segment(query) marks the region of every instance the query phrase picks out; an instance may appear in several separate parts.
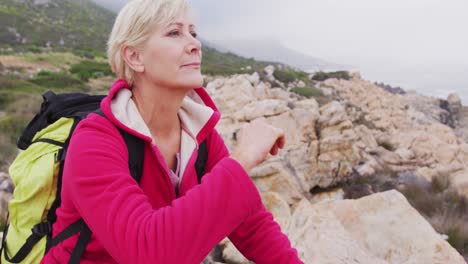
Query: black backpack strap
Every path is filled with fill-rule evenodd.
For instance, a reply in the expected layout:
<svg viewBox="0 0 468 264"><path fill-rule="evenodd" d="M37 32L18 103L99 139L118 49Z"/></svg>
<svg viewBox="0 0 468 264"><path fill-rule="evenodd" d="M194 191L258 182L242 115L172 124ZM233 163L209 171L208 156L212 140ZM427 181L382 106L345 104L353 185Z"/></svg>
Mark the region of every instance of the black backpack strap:
<svg viewBox="0 0 468 264"><path fill-rule="evenodd" d="M144 158L144 150L145 142L141 139L135 136L130 134L119 128L119 131L123 138L126 144L128 150L129 160L129 167L132 178L138 183L140 183L141 177L143 172Z"/></svg>
<svg viewBox="0 0 468 264"><path fill-rule="evenodd" d="M122 129L117 127L124 140L127 147L129 159L129 167L132 178L134 178L137 183L140 183L141 178L143 170L144 160L144 150L145 142L141 139L127 132ZM100 108L93 113L103 116L102 117L106 118L106 117Z"/></svg>
<svg viewBox="0 0 468 264"><path fill-rule="evenodd" d="M45 236L52 232L52 225L48 222L44 222L36 225L31 230L32 234L28 237L25 243L18 251L15 256L11 257L8 254L7 246L5 241L3 241L3 246L5 259L9 262L14 263L19 263L23 261L30 252L35 245ZM4 236L5 238L7 234L5 232Z"/></svg>
<svg viewBox="0 0 468 264"><path fill-rule="evenodd" d="M0 250L0 257L5 247L6 243L6 236L8 231L9 223L9 211L7 211L7 215L5 225L3 231L2 240Z"/></svg>
<svg viewBox="0 0 468 264"><path fill-rule="evenodd" d="M201 179L205 173L205 167L208 156L208 154L206 140L199 145L198 152L197 161L196 159L195 167L197 175L198 184L202 183L201 182Z"/></svg>
<svg viewBox="0 0 468 264"><path fill-rule="evenodd" d="M79 264L81 256L83 254L92 234L90 229L82 219L80 219L81 221L81 231L76 245L72 253L69 261L68 264Z"/></svg>

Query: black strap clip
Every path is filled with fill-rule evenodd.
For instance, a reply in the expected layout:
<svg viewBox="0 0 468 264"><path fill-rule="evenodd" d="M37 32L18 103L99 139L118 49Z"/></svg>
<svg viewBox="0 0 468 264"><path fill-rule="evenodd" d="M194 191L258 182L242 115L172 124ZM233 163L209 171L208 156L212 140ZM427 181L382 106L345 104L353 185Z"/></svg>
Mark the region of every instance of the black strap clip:
<svg viewBox="0 0 468 264"><path fill-rule="evenodd" d="M35 235L41 236L41 237L45 235L50 234L52 231L52 224L49 222L43 222L36 225L32 228L32 233Z"/></svg>

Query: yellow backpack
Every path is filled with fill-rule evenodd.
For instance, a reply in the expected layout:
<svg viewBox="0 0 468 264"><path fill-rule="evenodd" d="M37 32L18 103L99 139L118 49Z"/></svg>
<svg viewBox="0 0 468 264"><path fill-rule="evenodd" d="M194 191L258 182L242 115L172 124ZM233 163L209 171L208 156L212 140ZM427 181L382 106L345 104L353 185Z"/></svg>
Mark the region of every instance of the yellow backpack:
<svg viewBox="0 0 468 264"><path fill-rule="evenodd" d="M52 240L52 227L56 220L56 209L60 206L61 178L66 153L73 131L79 122L91 112L103 115L99 108L100 102L104 96L93 96L79 93L57 95L49 91L44 94L40 112L33 118L21 135L17 144L19 149L24 150L16 158L8 170L14 186L13 196L9 203L9 223L6 227L2 241L1 258L1 263L39 263L43 257L51 247L81 231L80 237L69 263L78 263L91 234L89 229L82 219L71 225ZM138 182L142 169L144 141L120 130L132 157L129 161L129 166L133 166L132 175Z"/></svg>
<svg viewBox="0 0 468 264"><path fill-rule="evenodd" d="M71 136L78 123L90 113L93 112L104 116L100 109L100 102L104 96L93 96L85 94L57 94L49 91L44 94L40 112L33 118L21 135L17 144L19 149L24 150L16 158L10 167L9 172L14 185L13 196L9 203L9 224L5 229L0 251L1 263L39 263L50 248L76 234L80 233L77 243L71 255L69 263L78 263L91 235L91 231L81 218L52 239L52 227L56 220L56 210L61 204L61 179L67 148L72 137ZM144 155L144 141L120 129L118 129L126 144L129 155L129 166L130 172L135 181L139 182L142 174ZM195 165L199 184L203 175L208 153L207 152L206 140L200 144Z"/></svg>

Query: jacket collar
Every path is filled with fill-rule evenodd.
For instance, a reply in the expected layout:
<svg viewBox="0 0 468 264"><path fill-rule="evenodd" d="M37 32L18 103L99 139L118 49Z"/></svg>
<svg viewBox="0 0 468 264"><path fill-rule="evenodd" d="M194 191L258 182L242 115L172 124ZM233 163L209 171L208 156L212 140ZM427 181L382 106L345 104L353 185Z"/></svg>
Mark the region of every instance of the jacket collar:
<svg viewBox="0 0 468 264"><path fill-rule="evenodd" d="M131 89L127 82L120 79L113 84L108 94L101 103L101 108L106 117L116 125L127 132L142 138L147 141L152 142L151 134L148 128L137 109L135 104L131 98L132 94ZM183 129L187 133L199 144L203 141L214 128L220 118L220 114L214 103L203 87L191 90L184 99L178 114L182 124Z"/></svg>

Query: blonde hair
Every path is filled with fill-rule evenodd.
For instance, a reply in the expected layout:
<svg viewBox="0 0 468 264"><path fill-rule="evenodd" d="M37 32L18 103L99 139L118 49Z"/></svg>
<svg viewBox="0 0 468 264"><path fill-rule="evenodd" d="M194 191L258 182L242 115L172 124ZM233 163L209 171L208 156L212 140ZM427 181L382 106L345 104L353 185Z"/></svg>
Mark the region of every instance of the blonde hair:
<svg viewBox="0 0 468 264"><path fill-rule="evenodd" d="M119 13L116 19L107 44L107 53L110 66L117 77L125 80L132 86L134 79L134 72L126 63L122 55L122 49L125 47L132 47L136 49L141 49L149 38L150 35L156 27L164 26L170 23L180 12L189 9L186 0L130 0L122 9Z"/></svg>

